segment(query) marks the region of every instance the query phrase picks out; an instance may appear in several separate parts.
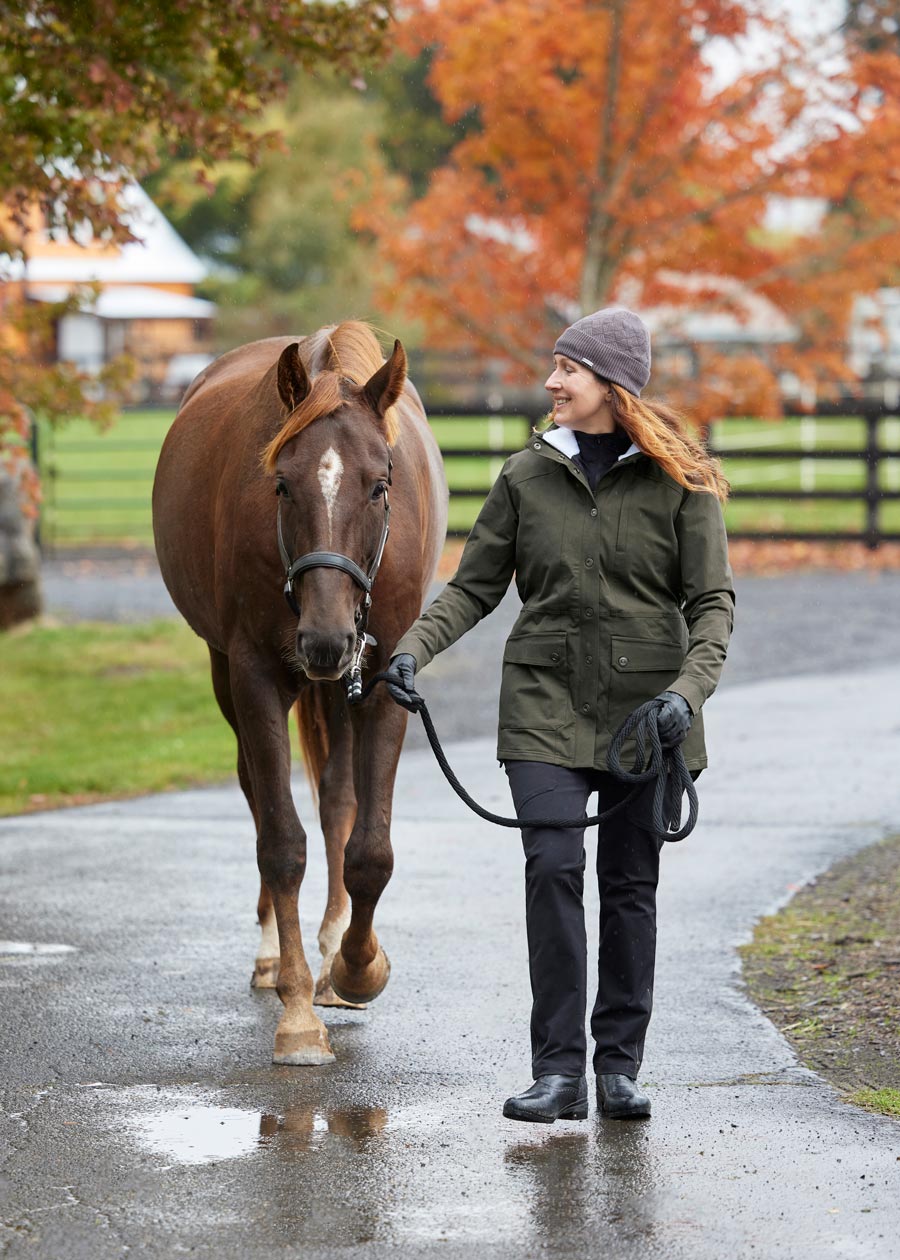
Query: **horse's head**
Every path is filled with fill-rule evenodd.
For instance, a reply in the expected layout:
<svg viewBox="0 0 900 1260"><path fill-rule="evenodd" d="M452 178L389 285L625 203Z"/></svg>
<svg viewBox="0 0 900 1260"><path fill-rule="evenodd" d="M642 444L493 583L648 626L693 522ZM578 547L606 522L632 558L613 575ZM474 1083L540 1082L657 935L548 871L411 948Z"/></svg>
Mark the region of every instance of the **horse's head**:
<svg viewBox="0 0 900 1260"><path fill-rule="evenodd" d="M386 524L386 495L390 476L391 422L389 411L402 392L406 376L406 355L398 340L390 358L360 384L337 371L337 363L310 378L295 343L283 350L277 365L277 390L287 417L279 433L264 454L265 467L274 475L284 547L291 560L304 559L293 581L293 594L300 613L293 647L297 663L311 679L337 679L348 669L356 641L358 612L366 596L363 583L376 558ZM341 568L342 558L352 563Z"/></svg>

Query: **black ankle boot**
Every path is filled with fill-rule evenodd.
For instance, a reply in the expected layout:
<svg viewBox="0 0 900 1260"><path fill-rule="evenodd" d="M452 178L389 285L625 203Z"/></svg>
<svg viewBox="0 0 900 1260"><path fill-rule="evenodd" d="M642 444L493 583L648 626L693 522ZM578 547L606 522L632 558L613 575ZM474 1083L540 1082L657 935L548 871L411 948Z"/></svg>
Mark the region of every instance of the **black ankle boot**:
<svg viewBox="0 0 900 1260"><path fill-rule="evenodd" d="M607 1117L624 1119L649 1117L651 1113L651 1104L649 1098L639 1090L634 1080L622 1073L597 1074L597 1099L598 1109Z"/></svg>
<svg viewBox="0 0 900 1260"><path fill-rule="evenodd" d="M586 1119L588 1114L586 1077L582 1076L571 1076L556 1074L540 1075L531 1087L519 1095L508 1098L503 1107L503 1116L517 1120L551 1124L557 1119Z"/></svg>

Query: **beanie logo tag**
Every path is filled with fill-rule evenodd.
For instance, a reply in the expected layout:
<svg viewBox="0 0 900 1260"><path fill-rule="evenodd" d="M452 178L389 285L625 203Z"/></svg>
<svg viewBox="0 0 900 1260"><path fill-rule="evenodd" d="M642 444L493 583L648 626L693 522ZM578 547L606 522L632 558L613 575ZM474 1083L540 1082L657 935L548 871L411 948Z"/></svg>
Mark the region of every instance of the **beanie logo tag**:
<svg viewBox="0 0 900 1260"><path fill-rule="evenodd" d="M593 361L592 361L584 357L581 361L586 365L593 369L594 365Z"/></svg>

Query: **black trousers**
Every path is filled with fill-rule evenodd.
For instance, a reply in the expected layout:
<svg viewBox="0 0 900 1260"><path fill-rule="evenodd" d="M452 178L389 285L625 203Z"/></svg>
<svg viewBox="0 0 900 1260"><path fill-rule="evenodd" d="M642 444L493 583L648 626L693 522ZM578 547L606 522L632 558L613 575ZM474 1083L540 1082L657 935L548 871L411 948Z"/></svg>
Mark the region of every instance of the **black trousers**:
<svg viewBox="0 0 900 1260"><path fill-rule="evenodd" d="M642 1060L644 1041L651 1014L656 948L656 896L661 845L652 829L652 783L625 808L600 827L597 852L597 873L600 897L598 985L590 1023L595 1046L593 1060L596 1073L620 1072L636 1079ZM535 1078L548 1073L583 1075L586 1061L587 952L583 900L585 862L584 829L528 828L521 829L525 856L526 919L533 1006L531 1020L532 1070ZM511 760L504 763L518 818L583 818L589 795L598 792L598 813L622 799L630 790L608 773L590 769L570 769L544 763Z"/></svg>

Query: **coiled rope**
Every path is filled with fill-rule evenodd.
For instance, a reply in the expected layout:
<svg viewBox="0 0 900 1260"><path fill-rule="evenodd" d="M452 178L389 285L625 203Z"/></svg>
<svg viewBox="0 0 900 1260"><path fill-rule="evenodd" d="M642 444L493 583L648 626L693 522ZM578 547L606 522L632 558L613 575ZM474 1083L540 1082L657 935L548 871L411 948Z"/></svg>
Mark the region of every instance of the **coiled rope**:
<svg viewBox="0 0 900 1260"><path fill-rule="evenodd" d="M419 695L420 704L414 709L421 717L432 751L448 783L469 808L481 818L498 826L513 828L583 828L601 824L635 799L647 783L654 781L652 821L657 838L670 842L681 841L694 830L698 816L698 800L696 791L680 745L664 750L658 731L657 712L666 702L655 698L641 705L630 714L616 731L607 754L607 767L617 780L631 786L631 791L612 807L592 817L568 820L552 819L517 819L494 814L476 802L462 785L448 762L424 699ZM669 802L678 804L680 822L682 797L686 792L688 799L688 819L678 830L670 830L665 805L668 785L672 788ZM630 769L622 765L622 753L625 741L633 737L636 745L635 759ZM379 673L371 678L355 702L365 701L377 684L386 681L387 673Z"/></svg>

